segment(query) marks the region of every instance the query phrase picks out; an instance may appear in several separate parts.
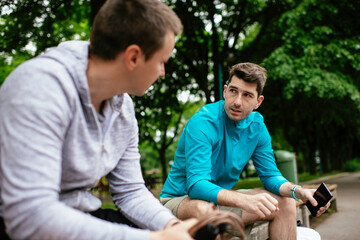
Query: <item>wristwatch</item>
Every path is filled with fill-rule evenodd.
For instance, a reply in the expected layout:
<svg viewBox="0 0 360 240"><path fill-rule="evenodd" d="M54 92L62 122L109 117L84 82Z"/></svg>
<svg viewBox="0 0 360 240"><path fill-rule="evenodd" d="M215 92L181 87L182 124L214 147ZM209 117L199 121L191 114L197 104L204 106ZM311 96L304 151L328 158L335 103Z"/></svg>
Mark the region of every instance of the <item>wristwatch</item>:
<svg viewBox="0 0 360 240"><path fill-rule="evenodd" d="M295 190L298 186L299 187L303 187L299 185L294 185L290 192L290 193L294 200L295 199L298 203L300 200L296 197Z"/></svg>

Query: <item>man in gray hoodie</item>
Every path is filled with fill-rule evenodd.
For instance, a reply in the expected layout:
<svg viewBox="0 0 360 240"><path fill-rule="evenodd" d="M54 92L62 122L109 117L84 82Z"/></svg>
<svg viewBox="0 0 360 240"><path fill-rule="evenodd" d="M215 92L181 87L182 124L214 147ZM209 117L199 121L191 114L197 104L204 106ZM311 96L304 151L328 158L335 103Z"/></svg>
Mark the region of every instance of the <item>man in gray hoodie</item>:
<svg viewBox="0 0 360 240"><path fill-rule="evenodd" d="M0 159L1 163L0 180L1 195L0 210L2 233L14 239L191 239L188 230L197 220L192 220L174 225L178 220L154 198L145 186L140 169L138 145L138 129L132 100L128 94L142 96L158 77L164 76L164 63L169 59L175 44L175 35L181 32L182 24L174 12L158 0L108 0L95 18L89 42L73 41L65 42L37 57L24 63L11 73L0 89ZM100 210L101 201L89 193L89 189L95 186L102 176L107 176L112 197L118 210L115 214Z"/></svg>

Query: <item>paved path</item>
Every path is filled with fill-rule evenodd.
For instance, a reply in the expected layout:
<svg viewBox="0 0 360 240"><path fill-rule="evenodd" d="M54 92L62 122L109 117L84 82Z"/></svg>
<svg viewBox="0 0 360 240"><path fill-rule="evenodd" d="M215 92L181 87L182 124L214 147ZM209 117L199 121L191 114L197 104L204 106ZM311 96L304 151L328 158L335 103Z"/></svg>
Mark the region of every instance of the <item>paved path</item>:
<svg viewBox="0 0 360 240"><path fill-rule="evenodd" d="M339 178L326 180L325 183L334 183L338 184L337 193L338 194L337 198L338 212L333 213L322 222L315 228L320 234L323 240L360 240L360 172L358 172L353 174L347 175Z"/></svg>

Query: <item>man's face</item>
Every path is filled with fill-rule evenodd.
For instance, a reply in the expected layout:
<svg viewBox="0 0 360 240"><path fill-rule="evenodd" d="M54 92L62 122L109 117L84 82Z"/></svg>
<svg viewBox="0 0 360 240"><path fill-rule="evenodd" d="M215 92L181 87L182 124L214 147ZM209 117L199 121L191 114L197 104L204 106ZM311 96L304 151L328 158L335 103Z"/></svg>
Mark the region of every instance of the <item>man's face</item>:
<svg viewBox="0 0 360 240"><path fill-rule="evenodd" d="M229 118L234 121L239 121L245 119L253 110L258 108L262 102L264 98L262 95L258 97L258 94L256 90L258 84L254 83L248 83L243 80L233 76L231 81L229 84L224 86L224 93L223 93L225 100L224 108Z"/></svg>
<svg viewBox="0 0 360 240"><path fill-rule="evenodd" d="M175 45L175 36L173 32L168 32L165 37L163 47L154 53L151 58L145 61L145 57L143 54L143 62L140 68L140 70L137 74L137 76L132 84L133 88L131 94L138 96L142 96L145 92L159 77L163 77L165 74L165 64L170 57Z"/></svg>

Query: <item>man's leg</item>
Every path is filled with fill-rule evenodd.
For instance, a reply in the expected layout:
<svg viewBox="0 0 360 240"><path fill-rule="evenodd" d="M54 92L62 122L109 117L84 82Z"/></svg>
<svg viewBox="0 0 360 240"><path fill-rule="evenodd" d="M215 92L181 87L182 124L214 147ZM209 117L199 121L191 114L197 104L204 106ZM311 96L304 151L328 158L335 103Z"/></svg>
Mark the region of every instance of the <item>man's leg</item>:
<svg viewBox="0 0 360 240"><path fill-rule="evenodd" d="M296 207L295 200L288 198L278 196L263 189L252 189L248 191L247 190L247 194L257 194L266 192L278 200L279 204L279 211L274 213L266 218L262 218L257 215L242 211L241 217L246 227L258 221L269 221L269 233L270 239L275 240L292 240L296 239ZM206 201L200 200L193 200L186 196L180 199L174 198L176 201L176 209L174 213L179 219L184 220L193 217L198 217L211 211L217 211L218 208L214 208L214 204ZM241 189L240 192L245 193Z"/></svg>
<svg viewBox="0 0 360 240"><path fill-rule="evenodd" d="M213 212L218 211L218 210L217 206L213 203L201 200L193 199L191 199L188 197L181 202L178 208L177 215L178 218L182 220L188 219L193 217L198 218L206 214Z"/></svg>
<svg viewBox="0 0 360 240"><path fill-rule="evenodd" d="M253 189L247 194L255 194L262 193L266 192L278 200L279 204L279 211L272 214L266 218L260 218L259 216L243 211L242 219L246 225L253 223L257 221L265 220L269 221L269 235L271 240L296 240L296 207L295 200L288 198L279 196L271 193L263 189Z"/></svg>
<svg viewBox="0 0 360 240"><path fill-rule="evenodd" d="M181 196L183 197L165 198L160 199L161 203L166 207L171 210L174 215L181 220L185 220L191 218L196 218L200 217L205 214L215 211L219 211L218 210L215 204L213 203L201 200L191 199L187 196Z"/></svg>
<svg viewBox="0 0 360 240"><path fill-rule="evenodd" d="M178 217L179 219L184 220L191 218L199 218L204 215L212 212L216 212L220 210L223 211L229 211L236 214L241 218L242 212L243 211L239 208L228 207L222 206L218 207L213 203L201 200L191 199L187 196L172 198L166 198L160 199L161 203L166 207L170 209L174 215ZM245 228L245 235L247 235L251 232L252 226L250 225ZM237 237L232 239L238 239Z"/></svg>

